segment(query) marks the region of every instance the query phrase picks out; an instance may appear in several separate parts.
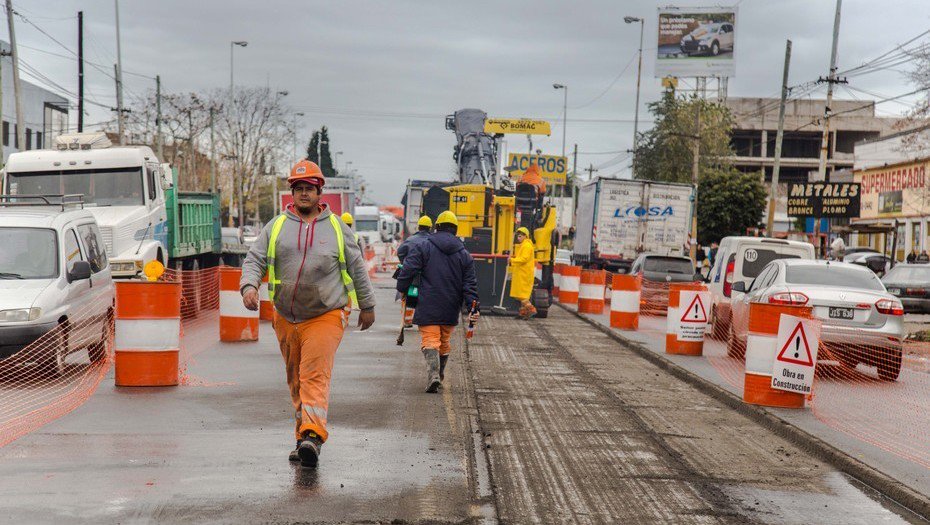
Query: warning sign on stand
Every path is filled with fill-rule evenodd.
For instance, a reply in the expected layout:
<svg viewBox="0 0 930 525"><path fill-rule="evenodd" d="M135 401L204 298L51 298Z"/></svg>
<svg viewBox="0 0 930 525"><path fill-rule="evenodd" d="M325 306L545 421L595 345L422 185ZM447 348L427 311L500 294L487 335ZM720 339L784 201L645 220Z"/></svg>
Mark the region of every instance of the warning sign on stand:
<svg viewBox="0 0 930 525"><path fill-rule="evenodd" d="M710 293L705 291L681 291L679 303L682 307L679 309L680 319L678 333L678 340L700 342L704 340L704 336L708 321L706 304L710 304Z"/></svg>
<svg viewBox="0 0 930 525"><path fill-rule="evenodd" d="M774 362L771 388L780 390L804 394L811 393L813 384L819 341L819 324L811 320L783 314L780 318L776 346L776 354Z"/></svg>

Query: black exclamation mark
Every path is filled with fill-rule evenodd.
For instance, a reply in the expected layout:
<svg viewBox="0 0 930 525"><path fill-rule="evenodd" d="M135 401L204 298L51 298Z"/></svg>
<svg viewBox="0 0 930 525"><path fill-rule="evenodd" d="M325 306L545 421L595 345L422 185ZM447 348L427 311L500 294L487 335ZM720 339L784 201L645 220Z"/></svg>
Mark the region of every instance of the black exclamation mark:
<svg viewBox="0 0 930 525"><path fill-rule="evenodd" d="M698 318L698 306L695 302L694 309L694 319L697 320Z"/></svg>
<svg viewBox="0 0 930 525"><path fill-rule="evenodd" d="M796 350L794 356L796 359L799 358L799 350L800 340L800 336L797 336L796 339Z"/></svg>

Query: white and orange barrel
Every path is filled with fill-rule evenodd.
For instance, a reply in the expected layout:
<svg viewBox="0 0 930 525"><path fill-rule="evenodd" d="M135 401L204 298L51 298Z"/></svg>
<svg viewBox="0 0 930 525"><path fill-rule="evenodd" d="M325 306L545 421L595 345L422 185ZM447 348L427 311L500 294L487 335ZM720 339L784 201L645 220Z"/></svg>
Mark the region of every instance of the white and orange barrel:
<svg viewBox="0 0 930 525"><path fill-rule="evenodd" d="M605 306L604 297L606 285L606 271L602 270L582 270L580 277L580 285L578 299L578 313L587 313L602 314Z"/></svg>
<svg viewBox="0 0 930 525"><path fill-rule="evenodd" d="M179 360L181 321L181 299L182 287L181 283L125 281L117 281L116 287L115 332L114 344L115 356L115 386L173 386L179 384Z"/></svg>
<svg viewBox="0 0 930 525"><path fill-rule="evenodd" d="M580 283L580 279L582 268L578 266L567 265L563 265L559 296L559 302L563 304L577 304L579 297Z"/></svg>
<svg viewBox="0 0 930 525"><path fill-rule="evenodd" d="M612 278L612 286L610 308L610 327L628 330L634 330L638 328L642 282L638 275L624 274L615 274Z"/></svg>
<svg viewBox="0 0 930 525"><path fill-rule="evenodd" d="M553 281L552 296L554 300L557 300L560 290L561 278L563 263L555 263L553 266Z"/></svg>
<svg viewBox="0 0 930 525"><path fill-rule="evenodd" d="M808 306L770 304L765 303L750 303L748 334L745 355L745 370L743 399L746 403L773 407L794 408L804 408L805 394L772 389L772 373L778 351L776 347L780 321L782 314L808 319L812 319L812 308Z"/></svg>
<svg viewBox="0 0 930 525"><path fill-rule="evenodd" d="M245 308L239 289L239 283L241 275L241 268L221 267L219 273L220 289L219 293L220 311L219 321L220 329L220 341L226 342L247 341L254 341L258 339L259 327L259 311L253 311Z"/></svg>
<svg viewBox="0 0 930 525"><path fill-rule="evenodd" d="M612 278L613 274L607 271L605 279L605 285L604 296L605 306L610 304L612 295L611 291L612 289Z"/></svg>
<svg viewBox="0 0 930 525"><path fill-rule="evenodd" d="M259 316L260 320L270 321L273 319L274 311L273 303L270 299L268 287L268 277L267 272L260 285L259 290L260 307L259 308Z"/></svg>
<svg viewBox="0 0 930 525"><path fill-rule="evenodd" d="M671 283L669 289L669 303L667 316L666 353L674 354L698 356L702 355L705 333L708 321L708 315L711 297L704 284L697 282Z"/></svg>

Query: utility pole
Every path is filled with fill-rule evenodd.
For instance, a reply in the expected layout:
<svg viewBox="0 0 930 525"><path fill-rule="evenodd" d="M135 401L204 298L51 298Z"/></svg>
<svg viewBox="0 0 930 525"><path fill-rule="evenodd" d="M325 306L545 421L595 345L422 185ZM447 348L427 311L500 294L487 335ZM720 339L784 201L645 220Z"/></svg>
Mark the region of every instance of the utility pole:
<svg viewBox="0 0 930 525"><path fill-rule="evenodd" d="M215 112L215 108L211 105L209 112L210 123L211 163L211 192L215 194L217 190L216 183L216 165L215 142L215 128L214 124Z"/></svg>
<svg viewBox="0 0 930 525"><path fill-rule="evenodd" d="M692 209L691 238L689 249L689 253L692 261L696 260L697 234L697 227L698 221L697 216L698 206L699 184L700 143L701 137L701 124L700 115L702 107L701 102L695 101L695 132L693 138L692 180L692 184L694 188L694 195Z"/></svg>
<svg viewBox="0 0 930 525"><path fill-rule="evenodd" d="M6 6L11 49L11 55L13 74L15 106L16 118L16 149L25 148L25 121L23 116L21 86L19 73L18 54L14 28L12 0L6 0Z"/></svg>
<svg viewBox="0 0 930 525"><path fill-rule="evenodd" d="M778 127L775 144L774 161L771 183L768 214L766 226L767 232L770 236L774 236L774 219L782 149L786 103L788 91L788 78L792 44L791 40L787 40L786 45L779 113Z"/></svg>
<svg viewBox="0 0 930 525"><path fill-rule="evenodd" d="M827 160L829 148L830 122L831 108L833 97L834 84L841 82L836 77L837 65L836 67L838 41L841 13L841 8L842 0L837 0L833 32L829 76L825 79L820 79L827 83L827 92L823 122L823 130L818 173L818 179L825 182L828 181L827 170ZM819 239L821 218L816 216L814 231L816 245L819 254L820 243Z"/></svg>
<svg viewBox="0 0 930 525"><path fill-rule="evenodd" d="M162 131L161 94L161 88L160 75L156 75L156 140L158 157L160 161L164 161L163 148ZM212 119L212 112L211 117Z"/></svg>
<svg viewBox="0 0 930 525"><path fill-rule="evenodd" d="M119 141L121 145L125 145L124 124L124 119L122 79L121 50L120 25L119 16L119 0L114 0L115 9L117 62L115 67L116 71L117 101L117 114Z"/></svg>
<svg viewBox="0 0 930 525"><path fill-rule="evenodd" d="M79 11L78 14L78 115L77 132L83 132L84 116L84 67L83 38L83 11Z"/></svg>
<svg viewBox="0 0 930 525"><path fill-rule="evenodd" d="M599 171L595 168L594 167L592 162L587 169L583 170L588 172L588 181L592 180L594 172Z"/></svg>
<svg viewBox="0 0 930 525"><path fill-rule="evenodd" d="M638 22L641 26L638 56L637 76L634 119L634 129L633 152L634 156L633 169L633 178L635 178L635 172L637 163L636 161L638 129L638 121L640 101L640 93L641 75L644 22L644 18L628 16L624 18L625 23L629 24Z"/></svg>

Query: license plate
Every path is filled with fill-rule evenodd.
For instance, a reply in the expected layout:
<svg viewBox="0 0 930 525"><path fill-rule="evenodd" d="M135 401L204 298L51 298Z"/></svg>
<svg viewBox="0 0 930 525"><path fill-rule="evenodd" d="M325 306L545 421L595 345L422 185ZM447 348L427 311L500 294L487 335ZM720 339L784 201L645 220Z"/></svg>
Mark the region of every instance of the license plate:
<svg viewBox="0 0 930 525"><path fill-rule="evenodd" d="M854 310L851 308L833 307L829 307L829 317L835 319L843 319L850 320L854 319Z"/></svg>
<svg viewBox="0 0 930 525"><path fill-rule="evenodd" d="M898 296L901 295L902 290L898 288L889 288L888 291L890 294Z"/></svg>

